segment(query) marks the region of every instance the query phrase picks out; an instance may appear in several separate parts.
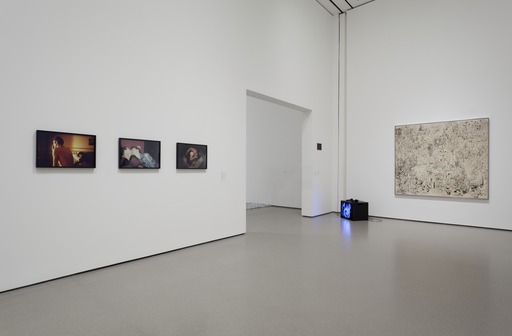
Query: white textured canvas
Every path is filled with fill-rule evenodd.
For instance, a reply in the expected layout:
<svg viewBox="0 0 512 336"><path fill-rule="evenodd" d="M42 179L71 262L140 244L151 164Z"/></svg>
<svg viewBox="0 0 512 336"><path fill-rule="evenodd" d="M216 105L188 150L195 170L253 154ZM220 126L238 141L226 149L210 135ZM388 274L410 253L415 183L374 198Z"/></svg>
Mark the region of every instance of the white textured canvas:
<svg viewBox="0 0 512 336"><path fill-rule="evenodd" d="M407 195L453 197L484 199L489 199L489 118L484 118L476 119L420 124L395 126L395 195Z"/></svg>

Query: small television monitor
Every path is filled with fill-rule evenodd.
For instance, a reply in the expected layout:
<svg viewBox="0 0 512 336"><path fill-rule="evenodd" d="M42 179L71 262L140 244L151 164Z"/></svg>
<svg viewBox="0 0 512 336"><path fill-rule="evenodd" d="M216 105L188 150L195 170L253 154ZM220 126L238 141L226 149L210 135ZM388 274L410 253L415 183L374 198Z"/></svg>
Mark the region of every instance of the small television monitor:
<svg viewBox="0 0 512 336"><path fill-rule="evenodd" d="M342 201L341 204L341 217L345 218L346 219L350 219L352 214L352 205L351 203L346 201Z"/></svg>
<svg viewBox="0 0 512 336"><path fill-rule="evenodd" d="M358 220L368 220L368 202L362 202L358 200L350 199L349 200L341 201L340 208L340 216L345 219L357 221Z"/></svg>
<svg viewBox="0 0 512 336"><path fill-rule="evenodd" d="M96 135L72 133L52 131L36 130L36 168L96 168Z"/></svg>

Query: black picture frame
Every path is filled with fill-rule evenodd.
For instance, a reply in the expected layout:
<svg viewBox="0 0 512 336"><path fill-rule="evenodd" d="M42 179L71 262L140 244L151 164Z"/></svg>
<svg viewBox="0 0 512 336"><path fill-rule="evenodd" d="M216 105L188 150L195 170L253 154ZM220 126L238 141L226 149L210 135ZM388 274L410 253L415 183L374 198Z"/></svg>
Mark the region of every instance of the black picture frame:
<svg viewBox="0 0 512 336"><path fill-rule="evenodd" d="M36 168L96 168L96 135L43 130L36 130Z"/></svg>
<svg viewBox="0 0 512 336"><path fill-rule="evenodd" d="M207 149L207 145L198 144L182 143L176 143L176 169L207 169L207 160L208 156Z"/></svg>
<svg viewBox="0 0 512 336"><path fill-rule="evenodd" d="M128 138L119 138L118 155L118 169L160 169L161 165L161 142L156 140L151 140Z"/></svg>

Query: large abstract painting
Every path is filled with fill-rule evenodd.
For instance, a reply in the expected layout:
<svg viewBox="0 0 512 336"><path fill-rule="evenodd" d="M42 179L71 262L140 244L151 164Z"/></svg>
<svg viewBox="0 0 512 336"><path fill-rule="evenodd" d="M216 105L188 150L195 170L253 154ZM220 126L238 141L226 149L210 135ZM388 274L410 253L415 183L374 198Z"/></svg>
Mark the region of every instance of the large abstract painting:
<svg viewBox="0 0 512 336"><path fill-rule="evenodd" d="M395 126L395 195L431 196L485 199L489 199L489 118L484 118L477 119Z"/></svg>

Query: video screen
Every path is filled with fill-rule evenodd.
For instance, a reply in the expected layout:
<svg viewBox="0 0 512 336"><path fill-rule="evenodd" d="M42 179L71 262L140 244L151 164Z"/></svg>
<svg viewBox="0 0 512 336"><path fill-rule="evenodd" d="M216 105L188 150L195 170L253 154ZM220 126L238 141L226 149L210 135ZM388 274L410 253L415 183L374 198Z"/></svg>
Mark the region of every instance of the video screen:
<svg viewBox="0 0 512 336"><path fill-rule="evenodd" d="M350 219L351 217L351 210L352 204L347 202L342 202L341 205L341 216L346 219Z"/></svg>

